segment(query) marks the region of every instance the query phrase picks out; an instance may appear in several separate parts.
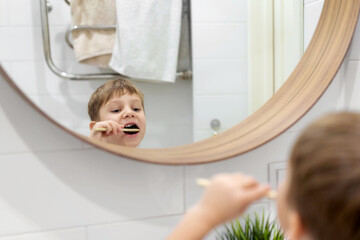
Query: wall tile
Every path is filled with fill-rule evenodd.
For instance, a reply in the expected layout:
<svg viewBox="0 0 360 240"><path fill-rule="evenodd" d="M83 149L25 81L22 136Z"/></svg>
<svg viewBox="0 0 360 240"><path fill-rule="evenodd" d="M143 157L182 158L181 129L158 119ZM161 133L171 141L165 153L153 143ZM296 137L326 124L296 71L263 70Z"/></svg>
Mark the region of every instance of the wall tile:
<svg viewBox="0 0 360 240"><path fill-rule="evenodd" d="M314 105L301 119L302 120L297 122L287 131L299 131L303 129L312 121L321 116L331 112L340 111L343 109L342 101L341 96L341 82L343 79L343 69L341 68L336 76L329 86L326 91Z"/></svg>
<svg viewBox="0 0 360 240"><path fill-rule="evenodd" d="M176 225L180 220L182 216L181 215L177 216L162 217L153 219L147 219L135 221L113 224L96 226L88 228L88 240L100 240L104 239L111 240L115 240L124 239L128 240L149 239L165 239L170 233Z"/></svg>
<svg viewBox="0 0 360 240"><path fill-rule="evenodd" d="M236 58L245 59L246 57L247 42L246 35L246 24L242 23L231 23L225 24L216 23L212 24L193 24L193 57L196 61L197 58Z"/></svg>
<svg viewBox="0 0 360 240"><path fill-rule="evenodd" d="M38 153L30 153L6 155L0 155L0 210L4 216L10 216L0 219L1 228L0 235L69 227L89 225L174 214L180 214L183 210L183 169L179 166L165 166L146 164L121 158L117 156L106 154L102 151L89 149L80 151Z"/></svg>
<svg viewBox="0 0 360 240"><path fill-rule="evenodd" d="M260 182L264 183L268 182L268 164L272 162L286 162L291 150L292 145L297 137L297 133L290 132L286 132L273 140L257 148L256 151L252 151L233 158L217 162L199 165L185 166L185 177L186 207L187 209L200 199L203 189L195 184L195 180L198 178L210 178L216 174L226 172L230 173L233 172L241 172L241 173L253 176Z"/></svg>
<svg viewBox="0 0 360 240"><path fill-rule="evenodd" d="M272 162L268 164L268 181L272 189L278 189L279 185L283 181L285 180L285 176L287 164L287 162Z"/></svg>
<svg viewBox="0 0 360 240"><path fill-rule="evenodd" d="M68 229L55 231L36 233L30 233L19 235L4 237L0 237L0 240L60 240L58 239L67 240L87 240L86 236L86 232L85 229L79 228L75 228L77 229Z"/></svg>
<svg viewBox="0 0 360 240"><path fill-rule="evenodd" d="M248 93L247 64L246 60L233 60L211 59L198 59L194 61L194 70L196 73L196 79L194 82L194 95L207 94L244 94Z"/></svg>
<svg viewBox="0 0 360 240"><path fill-rule="evenodd" d="M204 1L196 0L191 2L192 19L194 23L205 22L245 22L247 19L247 0L242 0L235 1L229 0L220 1L212 0Z"/></svg>

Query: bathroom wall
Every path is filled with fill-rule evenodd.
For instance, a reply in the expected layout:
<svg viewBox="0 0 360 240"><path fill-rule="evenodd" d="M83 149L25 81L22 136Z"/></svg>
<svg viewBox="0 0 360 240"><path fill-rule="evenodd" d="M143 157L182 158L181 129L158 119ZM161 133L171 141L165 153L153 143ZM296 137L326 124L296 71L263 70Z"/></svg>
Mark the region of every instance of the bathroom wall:
<svg viewBox="0 0 360 240"><path fill-rule="evenodd" d="M193 117L194 131L194 141L198 141L212 136L214 132L210 126L210 122L214 119L218 119L221 124L219 131L221 132L234 126L241 120L248 116L247 52L247 0L226 0L222 1L211 0L207 1L192 1L192 19L193 63L194 74L193 89L193 103L194 113Z"/></svg>
<svg viewBox="0 0 360 240"><path fill-rule="evenodd" d="M0 146L0 240L73 240L164 239L184 213L198 198L203 190L194 184L195 177L209 177L215 173L239 171L253 175L260 181L275 184L277 179L283 176L286 157L295 138L301 129L312 120L325 113L347 109L356 111L360 110L360 27L359 24L349 52L337 76L325 93L312 109L297 123L282 135L255 150L237 157L216 163L184 166L166 166L149 164L118 157L91 147L66 133L40 115L13 91L3 79L0 80L0 121L1 125ZM40 29L16 26L17 31L3 23L11 20L11 11L23 11L24 17L35 13L25 9L28 1L8 1L0 0L0 36L11 36L16 40L18 34L32 34ZM24 56L23 60L16 61L17 66L11 74L29 73L23 76L31 76L31 71L47 74L44 66L39 66L42 59L36 60L34 67L24 67L34 52L24 43L37 44L31 36L22 40L26 43L14 41L14 45L5 45L3 37L0 40L0 55L4 61L3 54L9 53L9 46L15 46L17 56ZM318 12L314 11L320 1L306 1L305 16L310 18L318 16ZM253 211L261 208L272 209L273 203L262 200L252 206ZM307 21L306 29L312 28L313 22ZM200 4L199 0L194 0L192 4ZM9 61L5 61L5 66L9 68ZM13 55L5 55L12 60ZM64 85L60 84L59 89Z"/></svg>
<svg viewBox="0 0 360 240"><path fill-rule="evenodd" d="M69 80L58 77L49 69L44 60L43 43L41 30L40 7L39 1L18 0L20 1L0 0L1 7L0 28L1 37L0 42L0 59L3 65L18 85L38 106L64 126L85 135L89 135L89 117L87 113L87 103L93 91L105 81L95 80ZM193 139L192 132L192 81L179 79L174 83L155 83L136 82L137 86L144 92L147 123L147 132L140 147L169 147L191 143ZM49 21L51 53L54 63L60 69L69 73L90 73L105 71L91 66L77 63L74 51L65 42L65 33L70 27L71 22L70 7L64 0L48 0L53 9L49 14ZM174 139L169 132L178 136Z"/></svg>

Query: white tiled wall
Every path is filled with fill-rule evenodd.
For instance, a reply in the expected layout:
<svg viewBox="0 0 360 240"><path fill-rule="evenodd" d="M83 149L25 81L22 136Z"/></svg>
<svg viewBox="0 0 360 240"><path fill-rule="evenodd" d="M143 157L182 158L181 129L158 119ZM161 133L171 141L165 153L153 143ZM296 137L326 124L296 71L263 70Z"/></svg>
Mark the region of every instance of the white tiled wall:
<svg viewBox="0 0 360 240"><path fill-rule="evenodd" d="M209 177L215 173L240 171L254 176L261 182L267 182L269 165L279 162L286 162L292 144L302 128L312 120L322 114L332 111L347 109L360 110L358 79L360 64L360 25L359 25L349 53L337 77L316 105L292 128L272 141L243 155L215 163L184 166L163 166L139 162L112 155L97 149L90 148L79 140L64 132L41 115L20 98L4 80L0 78L0 121L1 125L0 148L0 240L29 240L54 239L58 240L147 239L152 240L163 239L177 223L184 211L198 199L203 190L194 184L194 179L198 177ZM10 61L2 59L3 63L12 73L25 78L38 72L39 76L47 74L40 55L39 64L33 60ZM0 51L14 45L2 46L8 42L2 35L9 30L9 21L27 23L23 20L10 18L10 11L3 11L3 7L8 7L14 1L0 0ZM50 85L28 85L28 89L32 91L50 89L55 92L69 91L80 92L84 88L91 88L93 83L78 83L77 87L71 88L63 81L55 79ZM252 206L249 211L255 211L262 208L270 208L270 203L262 200ZM192 13L206 14L201 12L207 8L194 8ZM38 16L35 7L31 5L32 11L26 15ZM222 1L221 6L227 6L229 12L234 10L227 5L231 1ZM185 108L181 108L180 115L187 114L192 115ZM197 79L200 69L196 67L194 83ZM200 5L205 1L194 0L193 5ZM207 1L207 4L217 5L220 1ZM22 54L12 47L14 53L20 58ZM30 40L23 43L25 46L28 42L37 45L36 41ZM28 51L26 58L37 53ZM65 4L61 1L50 1L54 4ZM20 2L26 6L30 1L24 0ZM15 65L20 65L24 68L19 71ZM161 91L158 89L150 89L149 91ZM214 232L208 239L213 239ZM24 30L28 28L18 27ZM203 59L209 62L213 60Z"/></svg>
<svg viewBox="0 0 360 240"><path fill-rule="evenodd" d="M212 136L214 132L210 127L211 120L218 119L221 124L219 131L225 130L247 117L248 113L247 86L247 11L247 0L206 1L194 0L191 5L192 9L192 28L194 81L193 85L194 135L194 140L198 141Z"/></svg>
<svg viewBox="0 0 360 240"><path fill-rule="evenodd" d="M89 80L73 81L60 78L50 71L44 60L43 45L40 21L40 1L18 0L20 1L0 0L0 49L0 61L21 89L43 110L51 117L66 127L88 136L89 130L88 126L90 121L87 112L87 103L91 93L105 81ZM147 133L140 147L169 147L191 143L193 138L192 133L192 81L179 79L173 84L169 83L159 84L148 84L138 81L137 86L145 93L145 105L147 116ZM73 51L64 41L65 32L70 28L70 7L62 0L48 0L53 8L49 15L51 50L51 55L56 66L60 69L71 73L96 72L101 71L96 68L77 63ZM173 134L181 133L175 139L169 132ZM160 110L164 117L157 117ZM156 126L165 126L164 128Z"/></svg>

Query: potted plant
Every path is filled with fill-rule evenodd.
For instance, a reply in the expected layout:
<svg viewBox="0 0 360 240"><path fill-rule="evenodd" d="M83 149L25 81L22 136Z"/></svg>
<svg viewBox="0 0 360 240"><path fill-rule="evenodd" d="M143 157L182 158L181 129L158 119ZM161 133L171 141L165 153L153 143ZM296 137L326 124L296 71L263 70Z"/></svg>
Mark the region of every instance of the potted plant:
<svg viewBox="0 0 360 240"><path fill-rule="evenodd" d="M250 219L250 215L245 216L242 220L237 219L231 222L225 226L225 230L222 232L218 232L216 239L219 240L284 240L285 238L283 233L275 220L270 220L269 216L265 218L264 211L260 217L256 212L254 217Z"/></svg>

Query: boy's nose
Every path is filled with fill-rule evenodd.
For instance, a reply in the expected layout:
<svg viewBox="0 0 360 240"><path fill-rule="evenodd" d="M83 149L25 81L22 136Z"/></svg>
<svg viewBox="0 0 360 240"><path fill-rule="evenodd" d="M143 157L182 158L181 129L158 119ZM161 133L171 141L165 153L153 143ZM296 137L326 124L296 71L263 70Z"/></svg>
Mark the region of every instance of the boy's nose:
<svg viewBox="0 0 360 240"><path fill-rule="evenodd" d="M128 110L125 110L123 117L126 118L130 117L134 117L135 116L133 112L134 111L129 110L131 109L126 109Z"/></svg>

